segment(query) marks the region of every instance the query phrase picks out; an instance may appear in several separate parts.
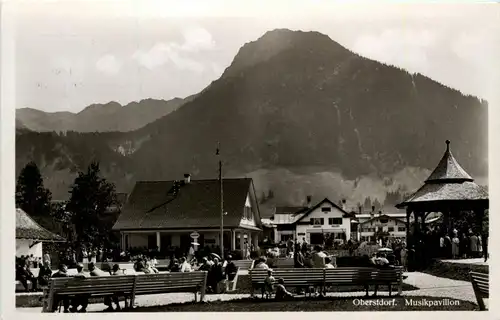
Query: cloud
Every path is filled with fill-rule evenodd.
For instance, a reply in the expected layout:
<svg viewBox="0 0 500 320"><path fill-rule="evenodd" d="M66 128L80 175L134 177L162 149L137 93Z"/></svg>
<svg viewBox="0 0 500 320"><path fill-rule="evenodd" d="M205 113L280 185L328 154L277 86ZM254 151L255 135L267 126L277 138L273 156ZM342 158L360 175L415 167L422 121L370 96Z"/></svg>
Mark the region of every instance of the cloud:
<svg viewBox="0 0 500 320"><path fill-rule="evenodd" d="M180 47L181 50L190 51L192 52L196 51L211 50L215 48L215 42L212 37L212 36L206 29L198 27L193 28L188 28L183 31L184 43Z"/></svg>
<svg viewBox="0 0 500 320"><path fill-rule="evenodd" d="M122 66L122 64L115 56L109 54L102 56L96 63L96 69L101 72L108 75L113 75L119 72Z"/></svg>
<svg viewBox="0 0 500 320"><path fill-rule="evenodd" d="M188 70L199 73L203 72L205 68L201 63L189 58L181 56L178 49L170 44L160 43L156 43L150 50L146 51L140 50L134 53L133 58L137 60L139 64L151 70L161 66L169 62L173 63L178 68L182 70Z"/></svg>
<svg viewBox="0 0 500 320"><path fill-rule="evenodd" d="M168 63L171 63L181 70L187 70L198 73L202 73L206 68L203 63L197 61L189 56L205 51L215 49L215 42L209 32L205 29L198 27L183 29L182 33L183 39L182 43L176 42L165 43L161 42L156 43L152 48L146 51L142 50L138 50L133 54L132 58L138 61L139 64L151 70Z"/></svg>
<svg viewBox="0 0 500 320"><path fill-rule="evenodd" d="M437 37L437 33L426 30L389 29L377 34L365 35L358 38L353 47L354 51L369 58L390 64L400 66L412 72L419 71L424 71L428 69L427 53L430 47L436 43Z"/></svg>

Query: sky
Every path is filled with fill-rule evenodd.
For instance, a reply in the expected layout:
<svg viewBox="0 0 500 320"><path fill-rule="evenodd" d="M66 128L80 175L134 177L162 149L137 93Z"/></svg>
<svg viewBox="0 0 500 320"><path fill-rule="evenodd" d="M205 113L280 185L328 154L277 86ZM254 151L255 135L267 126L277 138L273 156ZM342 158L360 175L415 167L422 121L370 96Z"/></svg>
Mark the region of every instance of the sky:
<svg viewBox="0 0 500 320"><path fill-rule="evenodd" d="M495 58L500 56L500 4L385 4L378 1L370 5L357 3L314 1L275 1L271 4L261 1L247 2L244 6L241 1L176 1L106 2L89 0L85 2L70 1L23 3L11 8L14 14L15 66L16 108L28 107L50 112L61 111L78 112L90 104L116 101L123 104L148 98L169 99L198 93L223 73L243 44L256 40L267 31L277 28L320 32L360 55L422 74L453 88L489 100L493 98L500 83L500 65Z"/></svg>

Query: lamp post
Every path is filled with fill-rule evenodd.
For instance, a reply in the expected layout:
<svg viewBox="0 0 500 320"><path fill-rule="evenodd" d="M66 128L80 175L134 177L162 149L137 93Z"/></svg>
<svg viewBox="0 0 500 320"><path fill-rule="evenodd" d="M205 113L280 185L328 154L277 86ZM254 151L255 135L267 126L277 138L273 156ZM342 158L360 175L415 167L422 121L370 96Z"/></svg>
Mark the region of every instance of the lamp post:
<svg viewBox="0 0 500 320"><path fill-rule="evenodd" d="M220 191L220 220L221 218L220 225L220 242L221 254L221 258L224 259L224 253L223 232L223 220L224 215L223 202L223 189L222 168L222 161L220 157L220 143L218 143L216 153L217 156L219 156L219 171Z"/></svg>

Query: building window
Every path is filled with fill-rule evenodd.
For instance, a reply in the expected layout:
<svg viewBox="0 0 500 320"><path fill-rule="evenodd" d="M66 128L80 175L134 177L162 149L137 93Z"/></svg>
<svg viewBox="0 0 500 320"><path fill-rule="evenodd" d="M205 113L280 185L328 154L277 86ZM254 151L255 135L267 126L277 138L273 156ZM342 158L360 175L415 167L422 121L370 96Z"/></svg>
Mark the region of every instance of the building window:
<svg viewBox="0 0 500 320"><path fill-rule="evenodd" d="M406 227L399 226L398 229L398 231L403 232L401 231L406 231Z"/></svg>
<svg viewBox="0 0 500 320"><path fill-rule="evenodd" d="M394 227L388 227L388 232L393 232L394 231Z"/></svg>
<svg viewBox="0 0 500 320"><path fill-rule="evenodd" d="M326 213L327 212L331 212L331 208L329 207L324 207L320 209L322 210L321 211Z"/></svg>
<svg viewBox="0 0 500 320"><path fill-rule="evenodd" d="M387 218L382 218L384 219L380 219L380 223L385 224L389 221L388 220Z"/></svg>
<svg viewBox="0 0 500 320"><path fill-rule="evenodd" d="M244 219L251 220L252 215L251 208L252 207L249 207L245 206L244 209Z"/></svg>
<svg viewBox="0 0 500 320"><path fill-rule="evenodd" d="M313 225L323 225L324 223L324 218L311 218L310 220L310 224Z"/></svg>
<svg viewBox="0 0 500 320"><path fill-rule="evenodd" d="M342 223L342 218L329 218L329 225L341 225Z"/></svg>

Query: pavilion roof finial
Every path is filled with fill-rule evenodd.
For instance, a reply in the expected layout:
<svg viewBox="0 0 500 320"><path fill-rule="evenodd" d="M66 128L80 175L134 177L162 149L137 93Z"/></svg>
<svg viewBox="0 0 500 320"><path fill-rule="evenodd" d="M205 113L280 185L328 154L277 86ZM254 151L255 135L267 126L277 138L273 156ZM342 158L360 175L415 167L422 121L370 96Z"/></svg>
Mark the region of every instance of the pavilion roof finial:
<svg viewBox="0 0 500 320"><path fill-rule="evenodd" d="M426 183L433 182L433 183L444 182L453 182L473 181L472 177L460 166L452 154L450 150L450 140L446 140L446 150L440 162L426 181Z"/></svg>

